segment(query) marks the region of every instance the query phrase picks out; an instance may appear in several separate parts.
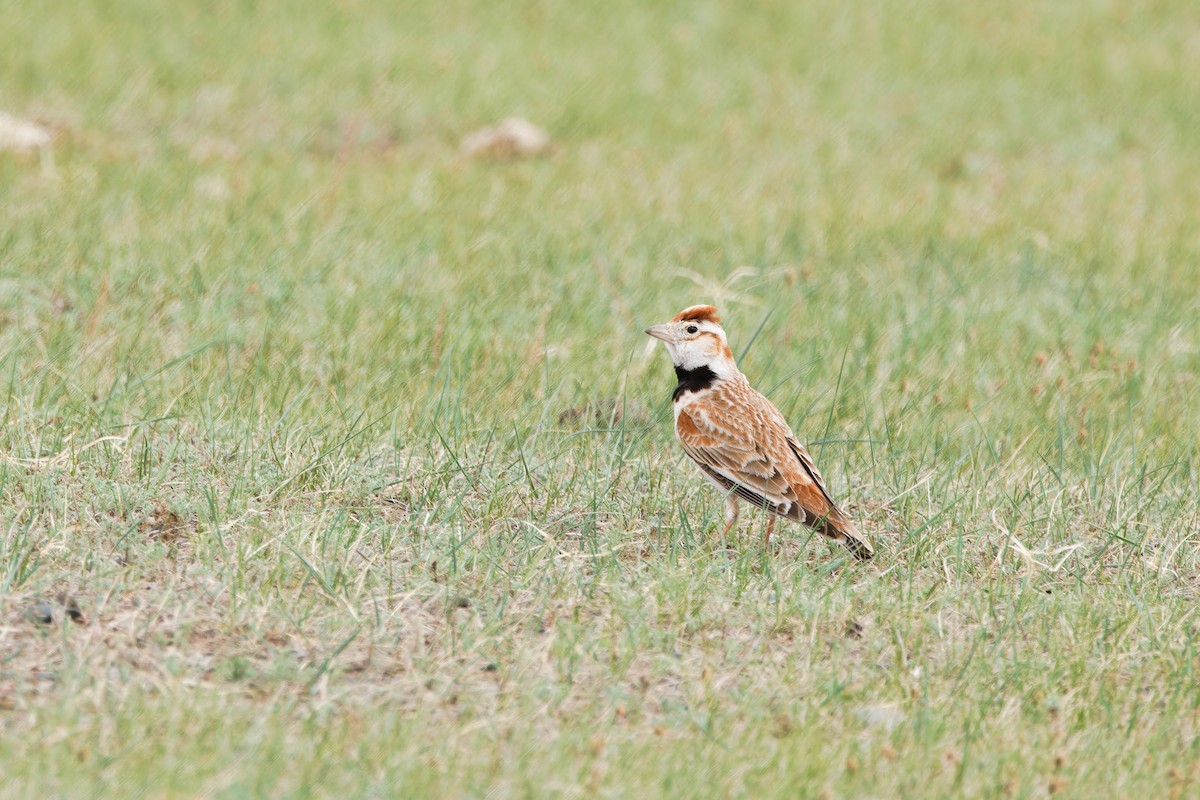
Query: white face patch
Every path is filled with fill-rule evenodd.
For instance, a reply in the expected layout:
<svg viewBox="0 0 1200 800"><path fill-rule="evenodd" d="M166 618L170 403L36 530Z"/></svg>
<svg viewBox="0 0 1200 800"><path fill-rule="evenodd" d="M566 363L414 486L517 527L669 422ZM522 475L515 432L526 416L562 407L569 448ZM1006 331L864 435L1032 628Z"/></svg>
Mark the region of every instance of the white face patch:
<svg viewBox="0 0 1200 800"><path fill-rule="evenodd" d="M706 321L685 321L670 324L671 339L664 341L676 367L685 370L692 370L707 366L720 380L737 374L737 369L730 354L724 331L718 324Z"/></svg>

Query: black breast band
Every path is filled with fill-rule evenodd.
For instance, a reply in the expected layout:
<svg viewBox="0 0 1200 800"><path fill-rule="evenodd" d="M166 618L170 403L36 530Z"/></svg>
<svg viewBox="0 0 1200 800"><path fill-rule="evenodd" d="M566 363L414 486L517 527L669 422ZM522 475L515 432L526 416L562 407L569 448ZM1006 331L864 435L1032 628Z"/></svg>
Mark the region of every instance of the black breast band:
<svg viewBox="0 0 1200 800"><path fill-rule="evenodd" d="M673 393L673 400L677 400L682 394L691 391L699 391L711 387L716 380L717 376L708 366L702 366L692 369L685 369L676 365L675 370L679 382Z"/></svg>

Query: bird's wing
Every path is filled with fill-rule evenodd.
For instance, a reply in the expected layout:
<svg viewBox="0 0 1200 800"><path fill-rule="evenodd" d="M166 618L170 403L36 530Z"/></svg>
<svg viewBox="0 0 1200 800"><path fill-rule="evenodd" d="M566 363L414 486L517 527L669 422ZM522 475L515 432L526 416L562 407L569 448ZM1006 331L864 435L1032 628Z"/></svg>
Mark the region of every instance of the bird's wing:
<svg viewBox="0 0 1200 800"><path fill-rule="evenodd" d="M846 545L859 557L868 558L873 552L870 545L849 519L833 502L815 465L778 410L763 396L747 386L716 389L707 399L694 401L680 411L676 421L676 431L686 453L720 484L747 501L780 515L802 522Z"/></svg>
<svg viewBox="0 0 1200 800"><path fill-rule="evenodd" d="M735 490L744 500L782 515L802 520L811 515L815 519L825 516L832 507L820 486L805 471L795 455L789 455L788 433L763 424L765 420L746 409L736 412L724 409L720 403L698 401L681 410L676 421L676 431L686 453L722 485Z"/></svg>

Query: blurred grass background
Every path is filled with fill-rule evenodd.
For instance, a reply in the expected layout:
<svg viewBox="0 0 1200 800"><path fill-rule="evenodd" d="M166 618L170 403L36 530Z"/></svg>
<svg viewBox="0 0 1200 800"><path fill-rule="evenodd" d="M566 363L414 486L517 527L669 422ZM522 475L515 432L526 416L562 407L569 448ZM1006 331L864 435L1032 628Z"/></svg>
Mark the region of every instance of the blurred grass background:
<svg viewBox="0 0 1200 800"><path fill-rule="evenodd" d="M1197 778L1195 648L1200 246L1200 19L1189 2L811 3L160 3L28 4L0 1L0 108L51 127L56 142L43 154L0 154L0 522L0 750L7 794L579 796L1039 796L1191 793ZM711 529L721 502L680 459L669 424L670 366L640 330L705 300L719 303L744 371L781 406L881 553L872 567L852 568L801 530L777 552L746 531L731 554ZM555 148L542 159L467 159L457 145L467 133L515 113L547 128ZM37 627L23 610L62 591L78 599L88 623Z"/></svg>

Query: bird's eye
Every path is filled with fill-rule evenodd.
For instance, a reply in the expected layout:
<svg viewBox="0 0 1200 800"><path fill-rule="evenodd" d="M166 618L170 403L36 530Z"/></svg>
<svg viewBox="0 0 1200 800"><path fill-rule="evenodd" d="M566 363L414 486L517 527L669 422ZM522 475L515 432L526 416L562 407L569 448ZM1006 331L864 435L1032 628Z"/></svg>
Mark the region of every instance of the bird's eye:
<svg viewBox="0 0 1200 800"><path fill-rule="evenodd" d="M687 333L691 334L695 334L698 330L697 326L693 325L689 325L686 329Z"/></svg>

